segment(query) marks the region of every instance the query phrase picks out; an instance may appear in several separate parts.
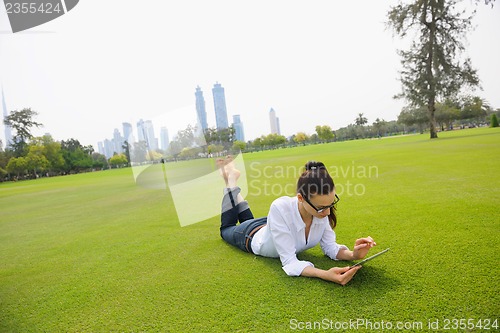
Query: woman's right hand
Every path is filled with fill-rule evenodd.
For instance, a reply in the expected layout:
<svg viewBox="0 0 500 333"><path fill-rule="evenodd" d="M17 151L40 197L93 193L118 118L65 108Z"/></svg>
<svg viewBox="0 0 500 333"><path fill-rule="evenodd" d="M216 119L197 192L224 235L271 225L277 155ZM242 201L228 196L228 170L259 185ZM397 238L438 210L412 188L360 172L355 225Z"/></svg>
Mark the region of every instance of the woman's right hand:
<svg viewBox="0 0 500 333"><path fill-rule="evenodd" d="M326 280L337 283L343 286L347 284L354 276L361 267L362 266L357 266L349 270L350 267L334 267L326 271Z"/></svg>
<svg viewBox="0 0 500 333"><path fill-rule="evenodd" d="M357 266L350 269L350 267L333 267L328 270L324 270L320 269L310 266L308 266L302 271L301 275L303 276L320 278L324 280L337 283L343 286L347 284L353 277L356 273L363 266Z"/></svg>

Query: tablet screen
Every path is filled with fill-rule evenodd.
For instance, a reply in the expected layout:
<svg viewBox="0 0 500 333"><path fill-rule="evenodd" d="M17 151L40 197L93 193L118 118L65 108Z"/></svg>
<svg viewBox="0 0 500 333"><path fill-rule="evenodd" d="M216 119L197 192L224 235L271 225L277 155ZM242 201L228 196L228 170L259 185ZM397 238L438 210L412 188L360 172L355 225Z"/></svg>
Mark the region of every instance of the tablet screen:
<svg viewBox="0 0 500 333"><path fill-rule="evenodd" d="M371 260L378 256L387 252L391 248L388 248L384 250L369 257L353 265L348 269L350 269L357 266L361 265L366 262Z"/></svg>

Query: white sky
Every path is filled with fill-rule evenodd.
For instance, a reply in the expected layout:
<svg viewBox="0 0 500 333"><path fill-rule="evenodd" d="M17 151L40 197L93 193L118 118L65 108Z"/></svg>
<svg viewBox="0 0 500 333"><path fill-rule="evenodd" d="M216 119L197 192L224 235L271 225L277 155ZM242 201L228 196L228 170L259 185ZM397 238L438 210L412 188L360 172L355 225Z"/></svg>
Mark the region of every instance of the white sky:
<svg viewBox="0 0 500 333"><path fill-rule="evenodd" d="M362 111L371 123L378 117L387 120L395 120L405 102L391 99L400 89L397 72L401 65L395 50L403 45L384 25L389 7L398 1L392 0L331 1L263 0L244 1L226 0L141 1L109 0L82 0L74 9L57 19L22 33L12 34L4 8L0 5L0 78L9 111L30 107L41 114L36 119L45 125L34 134L51 133L56 140L77 139L84 145L92 144L97 151L97 142L112 137L114 128L122 129L122 121L131 122L136 132L136 123L140 118L153 120L158 137L160 126L167 126L171 137L195 116L195 89L198 84L204 93L210 127L216 126L211 88L217 81L225 88L229 123L234 115L239 113L244 124L246 141L270 133L268 110L274 108L280 120L282 134L287 136L302 131L312 134L316 125L329 125L334 129L349 125ZM481 4L475 20L477 28L469 37L468 54L482 81L483 90L476 93L496 108L500 108L500 4L492 8ZM0 138L4 141L2 125Z"/></svg>

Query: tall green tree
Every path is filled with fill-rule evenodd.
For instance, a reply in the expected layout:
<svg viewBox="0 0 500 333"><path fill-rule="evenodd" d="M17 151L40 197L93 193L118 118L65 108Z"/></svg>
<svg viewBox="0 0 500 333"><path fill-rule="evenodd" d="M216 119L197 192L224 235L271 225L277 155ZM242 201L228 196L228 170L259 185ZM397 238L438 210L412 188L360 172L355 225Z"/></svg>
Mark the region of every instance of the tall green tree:
<svg viewBox="0 0 500 333"><path fill-rule="evenodd" d="M33 136L31 131L33 127L39 127L44 126L33 119L39 114L35 111L31 110L31 108L25 108L21 110L11 111L8 116L4 120L4 124L14 129L15 133L13 137L13 141L10 146L17 158L18 157L26 154L27 146L28 142Z"/></svg>
<svg viewBox="0 0 500 333"><path fill-rule="evenodd" d="M400 3L390 8L388 15L388 27L392 29L395 34L403 38L409 35L414 37L409 50L399 50L403 69L399 72L402 85L402 92L395 98L403 98L408 101L410 106L418 108L425 106L429 115L430 133L430 138L437 138L437 129L435 116L436 106L436 101L455 96L464 87L475 87L479 85L479 80L476 70L472 68L470 59L462 56L466 34L472 29L472 15L463 10L457 9L459 0L415 0L408 4Z"/></svg>
<svg viewBox="0 0 500 333"><path fill-rule="evenodd" d="M366 117L365 118L363 113L359 113L357 118L355 120L355 125L358 126L363 126L368 123L368 119Z"/></svg>
<svg viewBox="0 0 500 333"><path fill-rule="evenodd" d="M496 114L492 114L491 116L490 127L499 127L499 122L497 117Z"/></svg>

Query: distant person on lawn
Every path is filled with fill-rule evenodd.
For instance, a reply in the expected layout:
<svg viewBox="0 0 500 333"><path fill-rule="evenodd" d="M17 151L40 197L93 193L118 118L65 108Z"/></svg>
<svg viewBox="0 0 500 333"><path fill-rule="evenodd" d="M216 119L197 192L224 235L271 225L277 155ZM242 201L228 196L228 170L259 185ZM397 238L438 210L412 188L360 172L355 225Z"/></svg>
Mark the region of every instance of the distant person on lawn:
<svg viewBox="0 0 500 333"><path fill-rule="evenodd" d="M299 178L297 184L296 196L292 197L285 196L277 199L272 203L267 217L254 218L248 203L241 195L237 183L240 173L234 166L231 157L224 159L218 159L217 163L226 184L222 205L220 234L225 241L247 252L266 257L280 258L283 270L290 276L297 276L316 277L343 285L347 284L362 266L355 267L349 270L349 267L335 267L325 270L315 268L311 262L298 260L296 254L313 247L319 243L324 254L335 260L355 260L364 258L368 252L377 243L370 237L356 239L352 252L346 246L337 244L334 229L337 221L335 213L335 206L339 199L335 192L334 183L324 164L320 162L308 162L305 166L305 170Z"/></svg>

